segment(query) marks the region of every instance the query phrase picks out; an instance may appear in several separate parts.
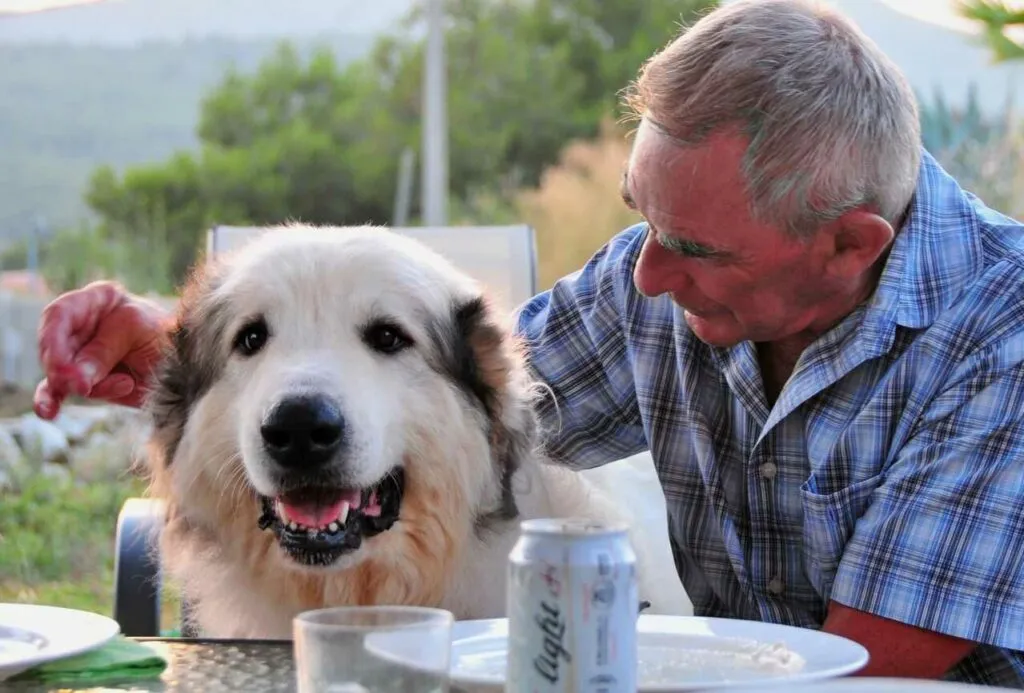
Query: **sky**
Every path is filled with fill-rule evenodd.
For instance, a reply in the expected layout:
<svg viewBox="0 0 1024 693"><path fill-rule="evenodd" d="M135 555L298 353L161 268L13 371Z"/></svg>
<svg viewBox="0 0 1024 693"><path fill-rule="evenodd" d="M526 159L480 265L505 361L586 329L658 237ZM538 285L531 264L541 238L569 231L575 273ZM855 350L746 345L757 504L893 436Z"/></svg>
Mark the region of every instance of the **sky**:
<svg viewBox="0 0 1024 693"><path fill-rule="evenodd" d="M924 21L963 31L971 32L975 30L973 25L959 17L954 10L954 3L958 0L879 0L899 11ZM64 6L99 1L117 1L115 0L0 0L0 12L9 12L24 13ZM1024 8L1024 0L1008 0L1009 6Z"/></svg>
<svg viewBox="0 0 1024 693"><path fill-rule="evenodd" d="M0 12L26 13L70 5L84 4L95 0L0 0Z"/></svg>
<svg viewBox="0 0 1024 693"><path fill-rule="evenodd" d="M955 28L964 26L954 13L952 8L954 0L947 2L940 0L880 0L894 8L926 21L943 24ZM0 11L13 12L30 12L62 6L90 2L98 0L0 0ZM1024 6L1024 0L1012 0L1011 5Z"/></svg>

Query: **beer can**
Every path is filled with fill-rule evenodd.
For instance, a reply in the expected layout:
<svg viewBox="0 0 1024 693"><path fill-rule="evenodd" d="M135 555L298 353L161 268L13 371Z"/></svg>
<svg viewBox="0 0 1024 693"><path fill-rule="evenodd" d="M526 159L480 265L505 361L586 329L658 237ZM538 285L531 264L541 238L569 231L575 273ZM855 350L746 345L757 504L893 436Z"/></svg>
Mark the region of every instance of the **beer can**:
<svg viewBox="0 0 1024 693"><path fill-rule="evenodd" d="M521 523L521 535L510 553L507 604L508 624L507 693L635 693L637 686L637 645L638 591L635 554L625 526L610 526L583 519L532 519Z"/></svg>

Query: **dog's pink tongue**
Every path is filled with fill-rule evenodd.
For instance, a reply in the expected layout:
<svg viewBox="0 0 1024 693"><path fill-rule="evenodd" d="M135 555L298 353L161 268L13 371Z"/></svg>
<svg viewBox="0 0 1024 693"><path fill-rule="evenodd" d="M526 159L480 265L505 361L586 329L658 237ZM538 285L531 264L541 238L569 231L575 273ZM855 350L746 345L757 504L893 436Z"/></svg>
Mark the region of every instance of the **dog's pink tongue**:
<svg viewBox="0 0 1024 693"><path fill-rule="evenodd" d="M305 526L314 528L321 527L336 520L341 512L344 501L340 501L329 505L315 504L306 504L298 505L282 503L285 512L289 520Z"/></svg>
<svg viewBox="0 0 1024 693"><path fill-rule="evenodd" d="M320 502L296 503L290 503L284 499L280 499L284 510L289 520L308 527L321 527L337 520L342 512L343 506L347 504L352 508L358 507L361 493L357 490L347 492L335 502L327 504Z"/></svg>

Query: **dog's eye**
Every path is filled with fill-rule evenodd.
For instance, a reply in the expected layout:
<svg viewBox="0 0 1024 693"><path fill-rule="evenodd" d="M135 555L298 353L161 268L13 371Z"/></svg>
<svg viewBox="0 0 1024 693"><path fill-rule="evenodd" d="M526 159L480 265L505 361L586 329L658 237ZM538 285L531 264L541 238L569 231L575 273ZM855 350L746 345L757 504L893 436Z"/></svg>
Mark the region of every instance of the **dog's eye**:
<svg viewBox="0 0 1024 693"><path fill-rule="evenodd" d="M236 335L233 346L236 351L244 356L252 356L261 350L266 343L269 337L269 331L265 321L262 319L258 319L243 326Z"/></svg>
<svg viewBox="0 0 1024 693"><path fill-rule="evenodd" d="M401 328L391 323L383 322L377 322L368 326L364 331L363 338L367 345L374 350L384 354L394 354L412 345L412 341Z"/></svg>

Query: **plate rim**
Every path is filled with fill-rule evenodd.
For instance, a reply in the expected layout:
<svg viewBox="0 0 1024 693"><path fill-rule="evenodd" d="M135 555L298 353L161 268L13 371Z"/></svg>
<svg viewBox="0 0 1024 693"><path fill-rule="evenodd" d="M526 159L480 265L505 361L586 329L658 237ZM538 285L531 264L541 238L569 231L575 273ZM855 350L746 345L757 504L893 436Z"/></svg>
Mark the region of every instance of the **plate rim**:
<svg viewBox="0 0 1024 693"><path fill-rule="evenodd" d="M81 627L86 624L78 623L72 634L81 636L78 641L55 650L44 648L35 652L0 664L0 682L33 667L85 653L103 646L118 636L121 632L120 624L112 618L92 611L45 604L33 604L13 602L0 602L0 624L39 634L51 641L47 630L40 629L36 626L25 626L25 622L33 619L33 612L49 614L48 619L59 618L61 614L73 614L74 618L91 622L90 627ZM5 611L27 611L27 617L18 622L4 621Z"/></svg>
<svg viewBox="0 0 1024 693"><path fill-rule="evenodd" d="M655 620L700 623L709 625L724 624L733 627L739 624L787 632L799 632L802 637L812 633L815 638L829 640L835 645L841 645L851 651L850 662L821 671L801 671L795 674L778 678L766 685L792 685L844 677L861 669L869 662L869 653L864 646L848 638L817 629L740 618L689 616L665 614L640 614L639 619L646 621ZM507 617L459 620L452 623L452 648L458 641L482 635L483 631L502 626L507 630ZM750 686L752 682L719 682L715 683L671 683L640 686L636 693L679 693L683 691L716 690ZM504 686L505 677L462 675L456 673L457 660L454 651L448 673L450 680L460 685L487 686ZM481 632L474 635L458 636L456 629L478 627Z"/></svg>

